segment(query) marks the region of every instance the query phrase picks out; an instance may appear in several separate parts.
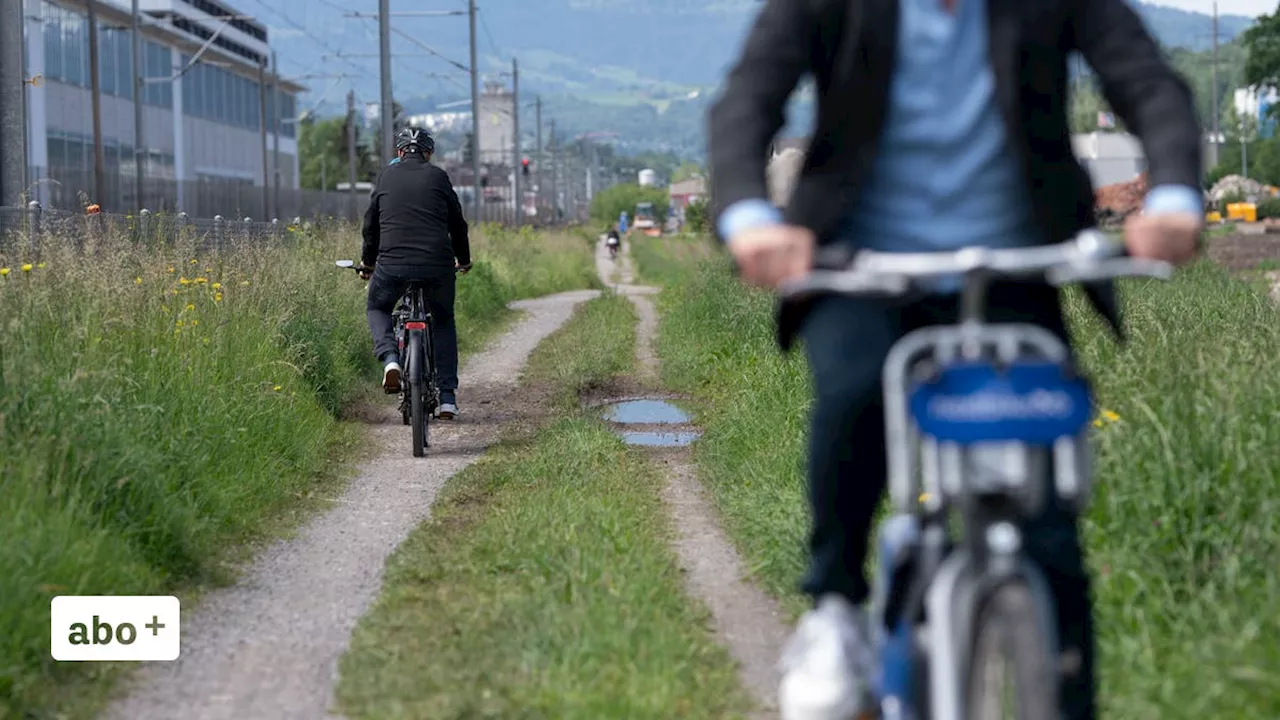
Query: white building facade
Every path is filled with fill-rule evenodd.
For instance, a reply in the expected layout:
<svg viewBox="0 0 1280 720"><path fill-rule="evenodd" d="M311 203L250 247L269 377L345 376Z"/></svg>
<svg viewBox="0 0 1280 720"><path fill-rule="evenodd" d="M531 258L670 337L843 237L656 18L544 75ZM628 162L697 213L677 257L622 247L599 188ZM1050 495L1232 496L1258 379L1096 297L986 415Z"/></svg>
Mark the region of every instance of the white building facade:
<svg viewBox="0 0 1280 720"><path fill-rule="evenodd" d="M141 0L142 147L145 153L143 206L156 210L184 210L193 216L266 217L268 207L263 185L288 191L298 188L298 165L296 96L306 88L287 80L274 81L266 27L217 0ZM27 76L42 76L43 82L27 89L29 178L34 179L32 195L48 206L74 209L86 201L100 203L104 209L126 211L137 207L134 115L129 0L97 0L100 119L104 159L104 198L94 197L94 156L88 19L84 0L25 0ZM267 152L264 166L262 109L265 94ZM194 64L190 62L211 37L213 41Z"/></svg>

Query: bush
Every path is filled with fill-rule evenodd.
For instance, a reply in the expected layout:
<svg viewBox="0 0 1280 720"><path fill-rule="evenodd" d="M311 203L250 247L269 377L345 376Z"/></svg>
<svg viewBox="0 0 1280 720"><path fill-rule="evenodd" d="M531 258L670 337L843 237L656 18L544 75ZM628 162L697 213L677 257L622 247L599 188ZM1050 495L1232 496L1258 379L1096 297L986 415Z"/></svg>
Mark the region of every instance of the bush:
<svg viewBox="0 0 1280 720"><path fill-rule="evenodd" d="M1263 219L1280 218L1280 198L1268 198L1260 201L1257 205L1257 217L1259 220Z"/></svg>
<svg viewBox="0 0 1280 720"><path fill-rule="evenodd" d="M697 198L689 203L685 210L686 229L691 232L698 233L707 233L711 232L709 203L704 198Z"/></svg>
<svg viewBox="0 0 1280 720"><path fill-rule="evenodd" d="M669 205L669 196L667 188L643 187L637 184L620 184L609 187L594 196L591 207L591 219L603 227L617 222L621 212L625 211L633 221L635 216L636 205L642 202L652 202L655 221L661 224L667 216Z"/></svg>

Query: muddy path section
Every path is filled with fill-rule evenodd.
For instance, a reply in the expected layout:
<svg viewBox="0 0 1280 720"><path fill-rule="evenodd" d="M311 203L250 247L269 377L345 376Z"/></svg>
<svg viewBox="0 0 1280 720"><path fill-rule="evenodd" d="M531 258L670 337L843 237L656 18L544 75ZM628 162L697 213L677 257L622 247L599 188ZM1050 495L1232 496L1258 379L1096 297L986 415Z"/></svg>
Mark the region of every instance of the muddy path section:
<svg viewBox="0 0 1280 720"><path fill-rule="evenodd" d="M674 528L673 547L683 572L687 591L710 611L714 633L738 663L741 683L757 703L752 720L777 718L776 691L780 678L775 665L788 635L783 614L774 600L749 581L746 566L721 527L712 499L698 480L695 465L687 445L700 434L682 411L657 399L640 399L610 407L603 415L629 444L647 447L662 468L667 480L662 494ZM617 291L628 296L638 314L636 351L640 386L655 389L660 387L660 361L655 346L658 329L658 314L651 297L658 288L620 284ZM624 249L618 258L629 260Z"/></svg>
<svg viewBox="0 0 1280 720"><path fill-rule="evenodd" d="M348 646L351 630L379 592L385 559L426 517L443 482L478 458L498 437L502 421L510 412L519 374L532 349L569 319L576 305L599 294L581 290L512 304L527 315L481 354L472 357L460 371L460 416L456 421L431 423L431 445L424 459L411 457L410 434L391 401L361 410L377 452L327 511L302 527L294 538L271 545L255 560L236 586L211 592L190 614L184 614L180 660L145 666L123 689L122 696L103 716L115 720L315 720L329 715L339 659Z"/></svg>

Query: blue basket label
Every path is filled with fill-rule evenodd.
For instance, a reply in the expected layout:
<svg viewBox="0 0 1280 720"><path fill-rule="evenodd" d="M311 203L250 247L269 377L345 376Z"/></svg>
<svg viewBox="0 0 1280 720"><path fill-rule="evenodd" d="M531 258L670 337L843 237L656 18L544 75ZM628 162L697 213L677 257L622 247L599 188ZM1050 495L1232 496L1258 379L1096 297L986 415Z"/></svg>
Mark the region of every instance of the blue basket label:
<svg viewBox="0 0 1280 720"><path fill-rule="evenodd" d="M963 363L946 366L935 380L917 385L910 394L910 410L922 432L939 440L964 444L991 441L1020 441L1038 444L1050 444L1058 438L1077 434L1088 423L1092 406L1089 386L1083 379L1068 377L1060 366L1053 363L1022 363L1001 370L987 363Z"/></svg>

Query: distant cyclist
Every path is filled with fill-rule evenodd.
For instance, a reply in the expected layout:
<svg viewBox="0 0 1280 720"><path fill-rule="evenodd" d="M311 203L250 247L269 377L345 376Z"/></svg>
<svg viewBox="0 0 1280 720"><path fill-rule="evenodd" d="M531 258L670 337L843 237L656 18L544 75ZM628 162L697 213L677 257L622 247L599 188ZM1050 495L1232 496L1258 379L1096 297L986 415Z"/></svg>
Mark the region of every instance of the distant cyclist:
<svg viewBox="0 0 1280 720"><path fill-rule="evenodd" d="M620 235L617 226L611 226L606 237L606 244L611 256L616 256L618 250L620 246Z"/></svg>
<svg viewBox="0 0 1280 720"><path fill-rule="evenodd" d="M465 273L471 266L467 224L449 176L444 170L430 163L435 141L426 130L409 127L396 133L397 158L382 171L373 190L363 226L362 277L371 279L367 302L367 313L376 355L384 365L383 388L388 393L399 393L402 372L391 314L410 281L425 281L425 296L432 316L432 336L440 393L439 417L450 420L457 415L458 343L455 321L455 270Z"/></svg>

